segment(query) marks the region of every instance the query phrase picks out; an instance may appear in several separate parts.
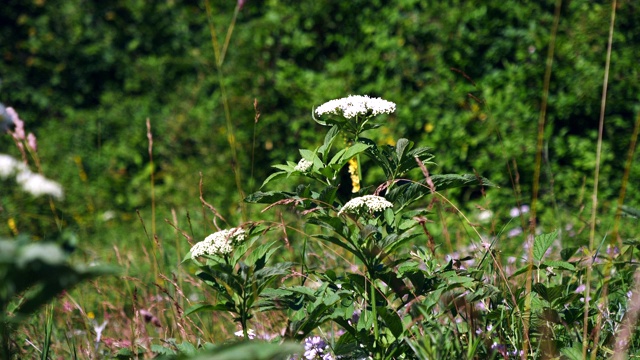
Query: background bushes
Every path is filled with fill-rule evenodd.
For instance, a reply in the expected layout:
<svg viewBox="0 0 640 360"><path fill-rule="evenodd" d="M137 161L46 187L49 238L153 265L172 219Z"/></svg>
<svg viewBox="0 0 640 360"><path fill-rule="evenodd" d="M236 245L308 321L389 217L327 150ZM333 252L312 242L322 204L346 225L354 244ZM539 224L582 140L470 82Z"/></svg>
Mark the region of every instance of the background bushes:
<svg viewBox="0 0 640 360"><path fill-rule="evenodd" d="M204 4L198 1L7 1L0 10L2 56L0 101L15 108L38 137L46 174L64 184L67 198L60 206L70 223L81 224L85 232L104 235L104 212L112 211L124 220L134 218L133 211L150 207L150 173L155 172L159 215L168 218L171 208L180 211L198 206L199 171L203 173L205 197L216 204L226 217L238 217L239 198L231 170L237 165L250 191L255 189L272 170L268 164L298 160L297 147L315 147L319 142L316 125L309 119L312 107L347 94L368 94L397 102L398 109L377 141L385 142L402 136L432 148L439 165L432 173L480 173L503 187L489 192L483 203L504 211L516 203L507 165L519 182L522 202L529 202L534 164L535 139L555 1L521 3L412 0L378 1L247 1L238 18L222 70L238 146L238 163L231 162L217 73ZM541 194L545 227L560 227L560 215L590 204L599 112L610 8L607 2L577 0L563 3L551 80ZM612 209L621 185L624 162L640 96L638 53L640 46L639 4L622 0L617 13L606 115L602 180L599 193L606 209ZM211 1L218 41L223 42L236 1ZM477 191L448 193L461 204L471 206L482 195ZM154 169L149 160L145 119L150 118L154 140ZM21 207L3 205L2 220L18 216ZM639 194L629 191L626 204L638 207ZM631 184L638 181L640 169L636 161L631 170ZM3 152L13 152L10 138L2 137ZM253 101L258 100L260 119L256 125ZM125 220L117 226L140 226ZM369 174L368 181L374 185L377 174ZM30 232L42 232L42 226L34 226Z"/></svg>

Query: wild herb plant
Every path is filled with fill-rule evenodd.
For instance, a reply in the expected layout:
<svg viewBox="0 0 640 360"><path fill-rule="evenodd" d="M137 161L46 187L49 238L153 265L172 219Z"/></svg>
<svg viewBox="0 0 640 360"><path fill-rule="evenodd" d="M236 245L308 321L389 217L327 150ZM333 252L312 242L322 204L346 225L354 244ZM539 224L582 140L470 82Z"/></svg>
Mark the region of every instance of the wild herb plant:
<svg viewBox="0 0 640 360"><path fill-rule="evenodd" d="M234 314L234 320L240 323L242 329L241 334L246 340L252 337L251 330L248 326L248 321L253 317L253 313L259 305L258 301L265 290L279 278L287 274L291 264L286 262L278 263L272 266L266 266L276 249L274 241L258 245L254 248L250 248L267 229L262 226L257 226L247 229L237 228L219 231L209 236L204 240L194 245L185 260L190 260L198 266L197 276L216 292L221 300L216 305L206 304L196 305L187 311L187 315L199 311L224 311Z"/></svg>
<svg viewBox="0 0 640 360"><path fill-rule="evenodd" d="M268 280L260 282L255 275L268 269L265 264L273 252L273 244L261 245L247 255L248 246L228 247L234 235L219 238L220 244L206 240L192 248L190 256L200 268L198 275L221 295L223 300L216 304L202 305L196 310L224 310L236 314L247 338L247 318L252 306L286 311L289 321L281 336L300 341L318 331L328 322L334 322L342 328L342 335L333 341L333 352L339 356L384 359L401 358L412 352L410 339L415 337L413 323L420 315L417 300L435 291L439 295L446 291L473 287L480 280L469 274L452 269L452 265L441 267L434 263L435 247L425 224L430 213L428 196L437 196L439 190L466 185L493 186L491 182L477 175L430 175L426 167L434 165L428 148L416 147L407 139L399 139L395 146L379 145L363 135L382 125L377 115L395 112L395 103L360 95L329 101L315 110L316 122L329 128L322 144L315 149L300 149L300 161L274 166L279 170L264 181L263 188L282 178L298 176L302 183L293 191L259 191L247 197L246 202L294 207L303 217L303 221L316 229L308 236L316 241L337 246L343 250L348 261L355 261L358 267L349 269L346 262L342 268L326 270L326 266L312 269L302 265L302 280L297 284L288 281L278 287L267 287ZM362 157L368 158L368 170L380 169L384 177L379 184L362 186ZM274 276L284 275L291 264L282 262L266 272ZM341 173L349 163L352 183L343 185ZM353 199L339 196L341 187L355 190ZM407 178L413 170L422 175L420 181ZM337 139L346 139L345 148L336 149ZM206 259L206 263L197 263L198 254Z"/></svg>

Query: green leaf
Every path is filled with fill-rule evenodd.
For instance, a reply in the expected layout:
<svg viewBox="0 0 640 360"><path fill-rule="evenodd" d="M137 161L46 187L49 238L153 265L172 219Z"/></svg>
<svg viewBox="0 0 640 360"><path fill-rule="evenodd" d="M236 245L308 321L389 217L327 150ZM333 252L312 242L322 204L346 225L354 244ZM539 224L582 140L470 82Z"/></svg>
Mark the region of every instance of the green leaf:
<svg viewBox="0 0 640 360"><path fill-rule="evenodd" d="M209 304L196 304L188 308L185 312L185 316L187 316L196 313L207 311L233 311L234 305L230 303L220 303L215 305Z"/></svg>
<svg viewBox="0 0 640 360"><path fill-rule="evenodd" d="M407 183L395 186L384 196L394 204L398 203L399 207L401 208L427 195L431 195L431 191L426 182L426 178L419 181ZM431 175L430 178L434 185L437 191L440 191L452 188L467 186L479 186L499 187L487 179L471 174L460 175L454 174L448 174L444 175Z"/></svg>
<svg viewBox="0 0 640 360"><path fill-rule="evenodd" d="M197 353L197 349L194 345L186 341L179 344L176 344L176 348L180 351L181 354L192 356L196 354Z"/></svg>
<svg viewBox="0 0 640 360"><path fill-rule="evenodd" d="M286 177L290 174L289 173L285 171L279 171L281 172L277 172L270 175L264 181L261 186L261 188L268 184L270 182L274 180ZM247 201L246 198L245 201Z"/></svg>
<svg viewBox="0 0 640 360"><path fill-rule="evenodd" d="M348 148L347 148L343 156L343 157L342 161L345 162L357 155L367 150L371 145L359 142L353 144Z"/></svg>
<svg viewBox="0 0 640 360"><path fill-rule="evenodd" d="M403 158L405 151L408 146L409 150L413 144L412 142L405 138L402 138L397 141L396 146L396 158L399 163Z"/></svg>
<svg viewBox="0 0 640 360"><path fill-rule="evenodd" d="M289 199L297 197L295 194L288 192L284 192L274 191L266 192L258 191L247 196L244 201L248 203L261 203L272 204L276 202L285 199Z"/></svg>
<svg viewBox="0 0 640 360"><path fill-rule="evenodd" d="M583 359L582 352L582 347L580 342L576 342L573 347L569 348L562 348L559 352L569 360L581 360Z"/></svg>
<svg viewBox="0 0 640 360"><path fill-rule="evenodd" d="M532 290L540 295L540 297L551 304L554 301L562 296L564 291L564 287L560 285L548 287L541 283L536 283L532 286Z"/></svg>
<svg viewBox="0 0 640 360"><path fill-rule="evenodd" d="M279 344L260 341L245 341L220 346L200 352L195 356L189 359L194 360L236 360L240 359L247 360L259 360L282 359L295 354L301 355L304 351L304 347L299 344L291 342L286 342Z"/></svg>
<svg viewBox="0 0 640 360"><path fill-rule="evenodd" d="M328 158L328 154L333 144L338 137L339 133L339 127L333 125L330 129L325 136L324 142L322 146L318 149L318 153L322 156L322 160L327 163Z"/></svg>
<svg viewBox="0 0 640 360"><path fill-rule="evenodd" d="M152 344L151 347L151 351L158 356L163 356L176 355L177 353L173 350L167 347L157 344Z"/></svg>
<svg viewBox="0 0 640 360"><path fill-rule="evenodd" d="M526 265L522 267L514 272L510 277L511 278L513 278L528 271L528 265ZM537 265L533 264L532 267L532 271L534 271L538 269Z"/></svg>
<svg viewBox="0 0 640 360"><path fill-rule="evenodd" d="M576 267L572 264L568 262L562 261L546 260L541 263L540 268L552 267L555 269L560 269L572 271L576 270Z"/></svg>
<svg viewBox="0 0 640 360"><path fill-rule="evenodd" d="M396 338L398 338L402 335L404 328L401 319L395 311L390 311L390 309L386 307L377 307L377 312L380 317L384 320L385 324Z"/></svg>
<svg viewBox="0 0 640 360"><path fill-rule="evenodd" d="M547 234L543 234L536 236L534 240L533 251L534 259L540 262L544 256L546 252L555 240L558 234L558 230Z"/></svg>
<svg viewBox="0 0 640 360"><path fill-rule="evenodd" d="M561 250L561 259L564 261L568 261L576 252L579 248L577 247L569 247Z"/></svg>
<svg viewBox="0 0 640 360"><path fill-rule="evenodd" d="M640 209L637 209L629 206L623 205L621 207L622 212L627 215L631 217L638 218L640 218Z"/></svg>

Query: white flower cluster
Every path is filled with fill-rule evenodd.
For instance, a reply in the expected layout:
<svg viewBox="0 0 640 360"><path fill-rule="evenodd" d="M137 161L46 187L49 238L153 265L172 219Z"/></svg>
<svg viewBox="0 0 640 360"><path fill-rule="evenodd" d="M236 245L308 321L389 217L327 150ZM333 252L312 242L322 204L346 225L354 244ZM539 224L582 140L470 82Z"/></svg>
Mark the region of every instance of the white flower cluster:
<svg viewBox="0 0 640 360"><path fill-rule="evenodd" d="M370 98L369 96L351 95L345 98L335 99L327 102L318 107L315 111L318 116L329 114L340 115L347 119L350 119L357 116L374 116L385 113L393 113L396 108L396 104L392 102L379 98Z"/></svg>
<svg viewBox="0 0 640 360"><path fill-rule="evenodd" d="M305 172L309 170L313 164L312 162L303 158L298 163L294 168L294 170L302 172Z"/></svg>
<svg viewBox="0 0 640 360"><path fill-rule="evenodd" d="M202 241L197 243L190 250L192 259L195 259L200 256L207 254L213 255L216 254L229 254L233 249L232 245L244 241L246 235L244 230L240 228L231 228L233 229L219 231L208 236Z"/></svg>
<svg viewBox="0 0 640 360"><path fill-rule="evenodd" d="M54 181L50 180L39 174L33 172L23 163L8 155L0 154L0 178L5 179L15 174L17 183L20 185L23 190L35 196L48 195L61 199L64 197L61 185Z"/></svg>
<svg viewBox="0 0 640 360"><path fill-rule="evenodd" d="M359 197L352 199L345 204L338 213L338 217L344 213L357 213L359 209L363 208L367 208L370 212L378 212L384 210L384 209L393 207L393 204L385 199L384 197L373 195L364 195L366 196Z"/></svg>

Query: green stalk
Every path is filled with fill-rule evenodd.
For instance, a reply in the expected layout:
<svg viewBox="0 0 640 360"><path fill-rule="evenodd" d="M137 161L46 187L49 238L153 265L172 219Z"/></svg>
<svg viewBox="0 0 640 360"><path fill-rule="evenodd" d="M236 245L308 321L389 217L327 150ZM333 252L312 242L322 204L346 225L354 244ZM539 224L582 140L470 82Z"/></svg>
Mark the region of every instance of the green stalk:
<svg viewBox="0 0 640 360"><path fill-rule="evenodd" d="M236 142L229 106L229 101L224 82L224 75L222 70L222 66L239 11L239 5L236 6L232 20L228 28L224 44L221 51L217 38L217 33L213 21L211 8L209 1L205 1L205 7L209 23L209 27L212 44L214 50L215 60L218 76L218 81L220 88L225 118L227 134L227 138L231 151L235 183L240 196L243 200L245 196L242 187L241 178L236 147ZM243 220L247 221L246 205L242 200L240 204Z"/></svg>
<svg viewBox="0 0 640 360"><path fill-rule="evenodd" d="M554 56L556 38L559 22L562 4L562 0L557 0L555 5L554 18L552 26L546 63L543 86L543 91L538 122L536 154L532 190L530 225L530 234L535 235L536 219L536 208L538 197L543 145L547 106L552 68ZM525 286L525 296L523 324L523 343L522 348L523 352L522 359L526 359L528 353L530 349L529 328L530 330L529 315L531 313L532 301L532 294L533 246L530 246L528 258L529 258Z"/></svg>
<svg viewBox="0 0 640 360"><path fill-rule="evenodd" d="M604 121L607 95L609 72L611 59L612 47L615 19L617 2L613 0L612 6L609 33L602 91L600 115L599 120L595 170L594 175L594 185L592 197L592 204L590 223L589 251L594 251L595 232L595 228L598 200L598 192L603 133ZM586 270L585 291L585 302L583 320L583 334L582 357L586 359L589 346L588 329L589 298L591 290L590 284L592 272L592 266L587 266ZM591 359L595 359L597 352L597 342L594 342L594 348L591 354Z"/></svg>
<svg viewBox="0 0 640 360"><path fill-rule="evenodd" d="M45 312L46 320L43 349L41 355L41 360L47 360L49 357L49 352L51 344L51 339L53 328L53 312L52 305L47 305Z"/></svg>
<svg viewBox="0 0 640 360"><path fill-rule="evenodd" d="M376 359L380 358L378 351L377 353L379 341L379 329L377 313L376 302L376 292L375 279L371 271L369 271L371 282L371 293L370 300L372 308L372 314L371 312L373 322L374 332L374 351L375 349L374 355Z"/></svg>

